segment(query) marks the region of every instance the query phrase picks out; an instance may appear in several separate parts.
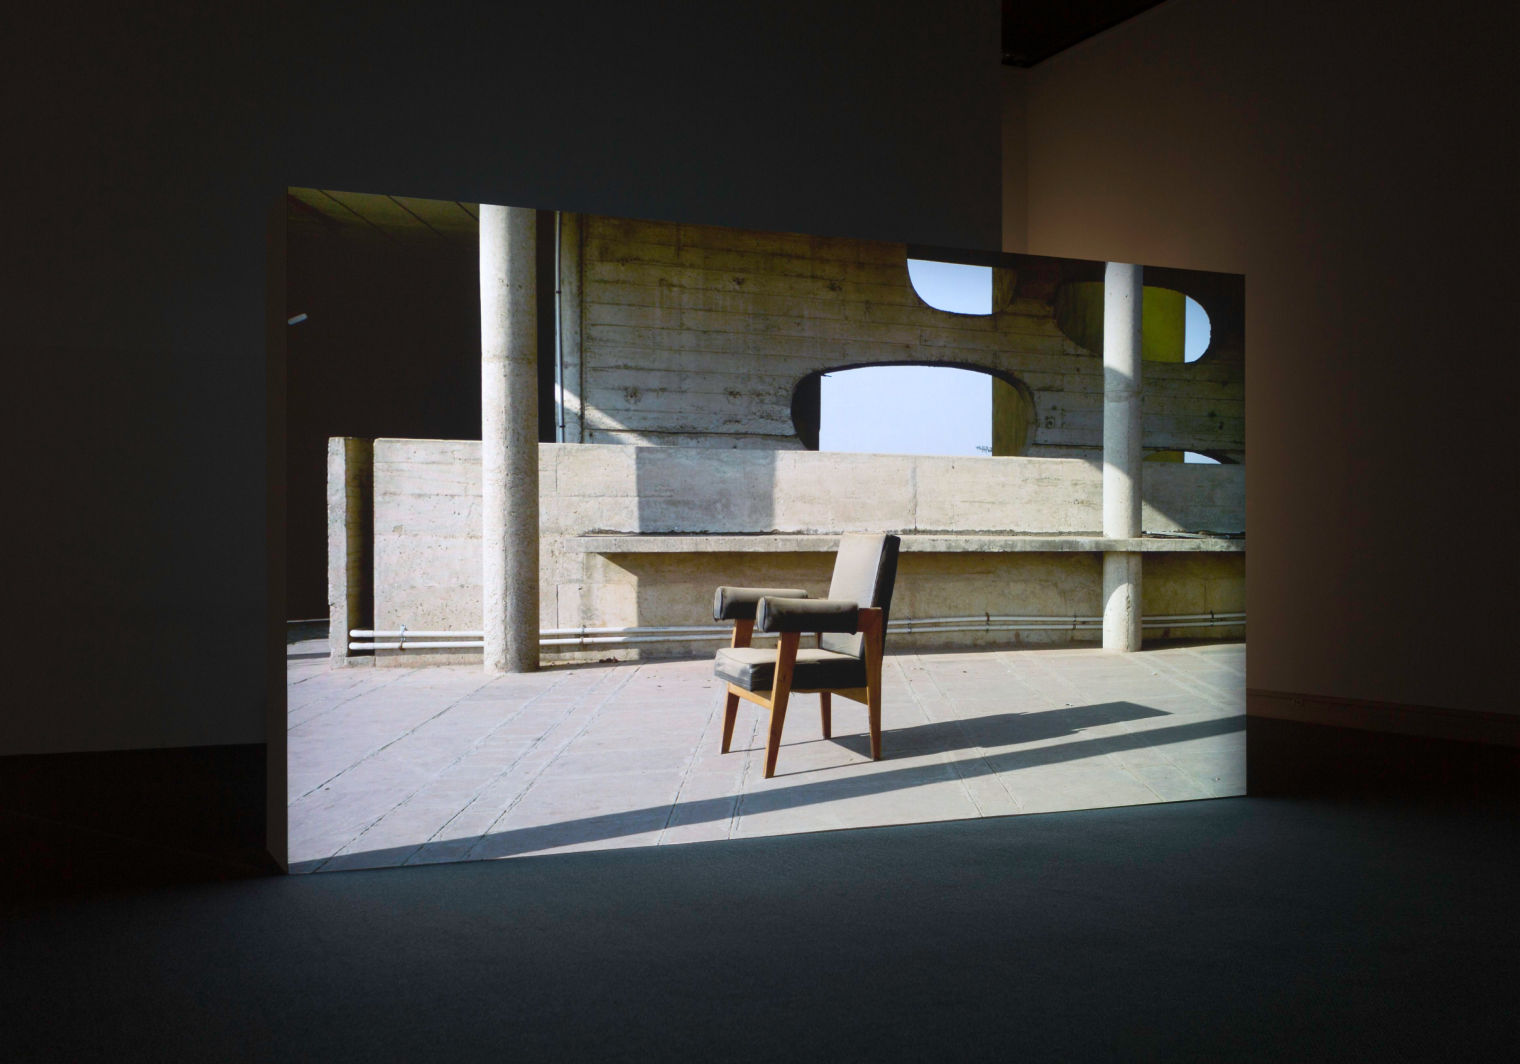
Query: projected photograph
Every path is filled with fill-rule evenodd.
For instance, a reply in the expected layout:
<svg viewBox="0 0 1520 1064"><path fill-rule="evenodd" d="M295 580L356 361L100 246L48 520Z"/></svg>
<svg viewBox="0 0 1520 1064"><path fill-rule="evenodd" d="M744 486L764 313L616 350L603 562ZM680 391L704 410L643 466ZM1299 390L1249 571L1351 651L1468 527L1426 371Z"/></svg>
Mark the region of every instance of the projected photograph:
<svg viewBox="0 0 1520 1064"><path fill-rule="evenodd" d="M656 845L1232 796L1245 793L1245 580L1244 279L1240 275L294 187L286 197L288 811L290 870L314 872Z"/></svg>

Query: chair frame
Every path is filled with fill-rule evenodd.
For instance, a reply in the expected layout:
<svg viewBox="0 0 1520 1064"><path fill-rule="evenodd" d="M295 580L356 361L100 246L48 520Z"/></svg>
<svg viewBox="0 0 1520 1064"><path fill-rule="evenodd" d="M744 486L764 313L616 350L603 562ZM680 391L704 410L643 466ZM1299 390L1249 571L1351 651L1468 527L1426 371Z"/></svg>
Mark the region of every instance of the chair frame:
<svg viewBox="0 0 1520 1064"><path fill-rule="evenodd" d="M864 635L863 648L867 682L865 687L843 688L793 688L792 681L801 632L779 632L772 690L769 695L750 691L732 683L727 683L721 753L729 753L740 699L747 700L768 710L770 715L764 769L765 779L774 776L784 722L791 695L795 693L819 693L823 738L832 738L832 694L866 705L872 761L881 759L881 678L884 644L883 609L876 607L859 607L857 632ZM751 619L735 619L731 647L750 647L756 621Z"/></svg>

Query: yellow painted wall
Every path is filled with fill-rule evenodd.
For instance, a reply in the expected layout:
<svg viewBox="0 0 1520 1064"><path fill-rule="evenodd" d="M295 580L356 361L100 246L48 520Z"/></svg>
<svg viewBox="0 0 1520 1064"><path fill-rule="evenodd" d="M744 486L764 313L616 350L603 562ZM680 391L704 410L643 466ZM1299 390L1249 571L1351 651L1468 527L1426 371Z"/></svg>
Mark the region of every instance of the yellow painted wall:
<svg viewBox="0 0 1520 1064"><path fill-rule="evenodd" d="M1142 299L1142 358L1151 361L1182 363L1184 359L1185 307L1187 299L1182 292L1144 285ZM1071 282L1061 286L1056 297L1056 313L1059 326L1071 339L1091 351L1101 353L1103 344L1104 286L1101 282Z"/></svg>

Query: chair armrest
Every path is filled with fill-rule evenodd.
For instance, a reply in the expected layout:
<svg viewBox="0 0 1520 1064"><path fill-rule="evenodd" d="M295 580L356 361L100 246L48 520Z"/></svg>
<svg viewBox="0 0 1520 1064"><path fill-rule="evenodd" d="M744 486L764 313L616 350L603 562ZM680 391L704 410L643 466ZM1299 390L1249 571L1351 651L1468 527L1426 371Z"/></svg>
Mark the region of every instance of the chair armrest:
<svg viewBox="0 0 1520 1064"><path fill-rule="evenodd" d="M773 633L788 632L851 633L859 632L859 609L856 602L848 600L804 600L766 596L759 602L756 614L756 631Z"/></svg>
<svg viewBox="0 0 1520 1064"><path fill-rule="evenodd" d="M808 594L806 590L783 588L759 588L720 586L715 591L713 616L715 621L732 620L754 620L759 599L767 596L779 599L806 599Z"/></svg>

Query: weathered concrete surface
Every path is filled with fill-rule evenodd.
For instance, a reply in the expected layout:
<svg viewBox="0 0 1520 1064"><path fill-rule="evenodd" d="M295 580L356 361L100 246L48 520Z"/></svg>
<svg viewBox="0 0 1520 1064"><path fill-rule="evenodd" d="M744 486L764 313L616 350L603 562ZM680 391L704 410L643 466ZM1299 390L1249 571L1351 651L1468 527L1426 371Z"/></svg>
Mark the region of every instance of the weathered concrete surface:
<svg viewBox="0 0 1520 1064"><path fill-rule="evenodd" d="M831 559L822 540L774 541L749 537L717 543L695 532L744 533L775 529L789 535L830 537L853 528L908 533L894 613L898 618L993 614L1091 616L1101 612L1100 540L1084 553L1061 540L1033 553L1006 533L1098 532L1102 477L1095 463L1074 460L918 457L548 444L540 446L541 628L710 623L711 589L719 583L789 583L826 592ZM479 630L480 623L481 477L478 442L385 440L375 441L375 551L376 627L383 630ZM1244 510L1244 466L1149 466L1144 469L1153 532L1189 528L1238 530ZM1146 549L1187 552L1199 567L1175 569L1145 594L1147 614L1207 612L1245 580L1241 542L1145 541ZM686 533L693 537L690 554L645 550L680 542L639 540L631 550L598 550L590 534ZM904 647L1013 643L1014 633L905 636ZM479 660L479 651L381 653L385 664ZM1032 642L1067 637L1030 631L1016 637ZM591 651L595 657L628 656L634 649ZM864 499L841 489L852 484L870 495ZM1152 593L1170 608L1152 608ZM1211 633L1238 636L1238 627Z"/></svg>
<svg viewBox="0 0 1520 1064"><path fill-rule="evenodd" d="M1130 264L1108 263L1105 270L1103 371L1104 375L1103 464L1103 503L1102 526L1104 535L1115 538L1135 537L1141 530L1141 474L1143 455L1141 444L1141 402L1144 392L1141 351L1142 269Z"/></svg>
<svg viewBox="0 0 1520 1064"><path fill-rule="evenodd" d="M1143 608L1141 598L1146 581L1142 580L1142 555L1134 552L1108 551L1102 555L1102 645L1105 650L1129 652L1140 649L1142 638Z"/></svg>
<svg viewBox="0 0 1520 1064"><path fill-rule="evenodd" d="M732 754L718 753L722 696L707 661L561 667L491 679L475 668L334 670L321 661L293 661L289 674L289 817L291 870L306 872L724 839L843 828L1242 795L1245 789L1244 645L1216 644L1112 656L1093 649L934 654L888 653L884 669L884 760L869 761L862 708L836 701L833 741L822 740L815 696L797 696L787 722L776 778L763 780L755 759L763 754L762 713L742 709Z"/></svg>
<svg viewBox="0 0 1520 1064"><path fill-rule="evenodd" d="M1144 393L1142 362L1142 267L1110 262L1105 267L1103 364L1104 372L1103 474L1103 534L1110 538L1134 538L1142 529L1142 401ZM1105 650L1136 651L1141 647L1142 621L1142 555L1131 552L1109 551L1103 559L1103 614L1102 645Z"/></svg>
<svg viewBox="0 0 1520 1064"><path fill-rule="evenodd" d="M373 441L350 438L330 438L327 446L327 513L329 630L337 634L369 626L372 609L371 561L374 537L372 525ZM336 638L331 641L330 654L337 665L348 661L347 639Z"/></svg>
<svg viewBox="0 0 1520 1064"><path fill-rule="evenodd" d="M1101 526L1101 469L1096 461L740 451L719 449L585 446L554 448L552 460L541 463L541 477L554 476L557 486L543 490L560 501L554 515L546 510L544 532L580 532L835 533L845 530L1019 534L1099 533ZM1244 466L1175 467L1153 463L1144 467L1143 528L1149 532L1195 531L1238 532L1244 531Z"/></svg>
<svg viewBox="0 0 1520 1064"><path fill-rule="evenodd" d="M479 218L479 243L482 352L482 592L485 668L492 673L529 671L538 667L539 564L538 409L536 244L536 211L481 203Z"/></svg>
<svg viewBox="0 0 1520 1064"><path fill-rule="evenodd" d="M962 553L1059 553L1125 550L1140 553L1244 553L1245 540L1215 537L1201 538L1151 538L1117 539L1088 536L999 535L988 533L948 533L936 535L912 534L901 535L900 552L947 554ZM565 550L599 554L650 553L680 554L721 553L781 553L836 552L840 536L825 534L731 534L727 535L665 534L607 534L599 533L565 538Z"/></svg>
<svg viewBox="0 0 1520 1064"><path fill-rule="evenodd" d="M579 255L579 268L561 272L580 286L563 308L567 356L574 364L566 425L582 427L566 441L777 449L802 448L791 417L792 391L809 373L871 363L915 362L955 364L1010 374L1029 387L1033 406L1026 433L1010 422L999 439L1004 450L1015 436L1025 436L1025 455L1097 457L1102 445L1103 373L1097 345L1084 346L1060 329L1052 294L1025 285L987 317L948 313L923 304L908 281L906 245L589 216L575 218L576 239L562 242L563 263ZM1207 356L1198 362L1147 362L1151 382L1143 407L1145 448L1190 450L1244 457L1244 364Z"/></svg>

